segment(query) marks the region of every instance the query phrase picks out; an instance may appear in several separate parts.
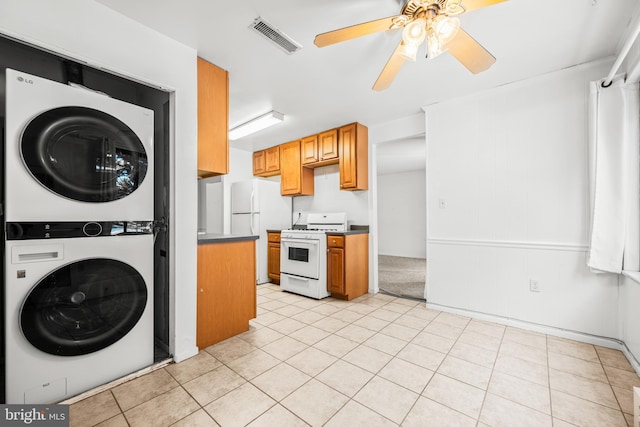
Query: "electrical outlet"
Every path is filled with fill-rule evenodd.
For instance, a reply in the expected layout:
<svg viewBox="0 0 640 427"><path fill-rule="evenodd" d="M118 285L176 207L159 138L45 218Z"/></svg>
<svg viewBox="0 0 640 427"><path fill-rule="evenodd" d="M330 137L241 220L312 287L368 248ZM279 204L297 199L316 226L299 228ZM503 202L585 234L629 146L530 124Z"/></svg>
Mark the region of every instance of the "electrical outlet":
<svg viewBox="0 0 640 427"><path fill-rule="evenodd" d="M529 286L530 284L530 291L533 292L540 292L540 286L538 281L533 279L530 279Z"/></svg>

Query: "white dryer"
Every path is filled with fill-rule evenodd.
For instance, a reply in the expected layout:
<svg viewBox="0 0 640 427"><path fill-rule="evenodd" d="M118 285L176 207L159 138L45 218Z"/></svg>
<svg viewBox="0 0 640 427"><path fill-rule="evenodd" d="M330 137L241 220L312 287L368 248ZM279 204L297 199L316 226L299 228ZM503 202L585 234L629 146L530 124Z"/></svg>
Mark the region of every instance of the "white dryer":
<svg viewBox="0 0 640 427"><path fill-rule="evenodd" d="M80 87L66 85L7 68L6 73L6 120L5 151L6 202L5 221L68 221L149 220L153 218L153 111Z"/></svg>
<svg viewBox="0 0 640 427"><path fill-rule="evenodd" d="M6 404L43 404L57 402L149 366L154 362L153 301L153 239L151 222L141 223L102 222L90 223L8 223L5 268L5 356ZM74 237L43 239L45 233ZM98 237L80 237L89 234Z"/></svg>

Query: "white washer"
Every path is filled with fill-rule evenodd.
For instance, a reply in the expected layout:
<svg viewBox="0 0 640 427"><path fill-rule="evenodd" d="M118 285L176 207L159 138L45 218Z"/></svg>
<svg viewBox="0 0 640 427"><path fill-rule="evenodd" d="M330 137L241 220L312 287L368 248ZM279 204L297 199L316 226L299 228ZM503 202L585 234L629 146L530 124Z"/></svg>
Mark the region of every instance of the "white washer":
<svg viewBox="0 0 640 427"><path fill-rule="evenodd" d="M5 160L6 192L5 221L96 221L100 220L139 221L153 219L153 111L80 87L66 85L7 68L6 73L6 153Z"/></svg>
<svg viewBox="0 0 640 427"><path fill-rule="evenodd" d="M58 239L8 240L6 246L5 275L6 403L19 404L27 403L42 404L57 402L149 366L154 362L153 321L153 234L83 237Z"/></svg>

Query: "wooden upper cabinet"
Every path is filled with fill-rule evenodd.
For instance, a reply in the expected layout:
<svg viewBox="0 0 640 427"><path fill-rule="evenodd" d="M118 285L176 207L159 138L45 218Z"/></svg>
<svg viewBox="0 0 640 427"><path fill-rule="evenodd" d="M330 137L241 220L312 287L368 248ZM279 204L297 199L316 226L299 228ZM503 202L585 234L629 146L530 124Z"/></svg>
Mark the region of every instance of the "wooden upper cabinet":
<svg viewBox="0 0 640 427"><path fill-rule="evenodd" d="M302 164L313 168L333 164L337 164L339 155L338 150L338 129L333 129L319 134L306 137L301 140L302 154Z"/></svg>
<svg viewBox="0 0 640 427"><path fill-rule="evenodd" d="M253 153L253 176L260 176L266 172L266 155L265 150L261 150Z"/></svg>
<svg viewBox="0 0 640 427"><path fill-rule="evenodd" d="M331 160L335 160L337 162L339 157L338 146L338 129L334 129L318 134L318 151L319 161L324 162Z"/></svg>
<svg viewBox="0 0 640 427"><path fill-rule="evenodd" d="M340 180L340 190L368 190L368 128L358 123L354 123L338 129L339 162Z"/></svg>
<svg viewBox="0 0 640 427"><path fill-rule="evenodd" d="M280 146L275 146L264 150L257 151L253 153L253 175L265 177L272 176L280 174Z"/></svg>
<svg viewBox="0 0 640 427"><path fill-rule="evenodd" d="M275 146L265 150L266 168L266 172L275 175L280 173L280 146Z"/></svg>
<svg viewBox="0 0 640 427"><path fill-rule="evenodd" d="M314 191L314 175L313 170L302 166L301 145L301 141L299 140L280 145L280 163L281 185L281 195L313 195Z"/></svg>
<svg viewBox="0 0 640 427"><path fill-rule="evenodd" d="M302 159L302 164L307 165L318 161L318 135L312 135L301 139Z"/></svg>
<svg viewBox="0 0 640 427"><path fill-rule="evenodd" d="M228 72L200 58L197 58L198 100L198 176L202 178L217 175L227 174L229 170L228 129L228 101L229 97L228 86Z"/></svg>

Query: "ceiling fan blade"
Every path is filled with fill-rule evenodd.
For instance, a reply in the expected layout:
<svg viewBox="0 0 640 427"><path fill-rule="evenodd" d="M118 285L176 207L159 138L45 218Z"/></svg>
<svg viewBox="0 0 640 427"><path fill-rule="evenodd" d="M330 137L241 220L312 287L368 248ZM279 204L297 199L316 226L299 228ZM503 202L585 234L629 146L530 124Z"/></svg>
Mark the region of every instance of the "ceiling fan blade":
<svg viewBox="0 0 640 427"><path fill-rule="evenodd" d="M398 54L403 42L401 41L397 48L396 48L383 69L375 83L372 89L376 91L381 91L388 88L392 82L398 72L406 60Z"/></svg>
<svg viewBox="0 0 640 427"><path fill-rule="evenodd" d="M322 47L374 33L389 30L392 26L396 16L392 16L351 26L317 35L313 43L318 47Z"/></svg>
<svg viewBox="0 0 640 427"><path fill-rule="evenodd" d="M486 7L490 6L507 1L508 0L462 0L461 5L465 9L465 13L469 12Z"/></svg>
<svg viewBox="0 0 640 427"><path fill-rule="evenodd" d="M459 29L457 34L447 45L449 52L471 72L475 74L484 71L494 64L497 59L467 33L463 30Z"/></svg>

